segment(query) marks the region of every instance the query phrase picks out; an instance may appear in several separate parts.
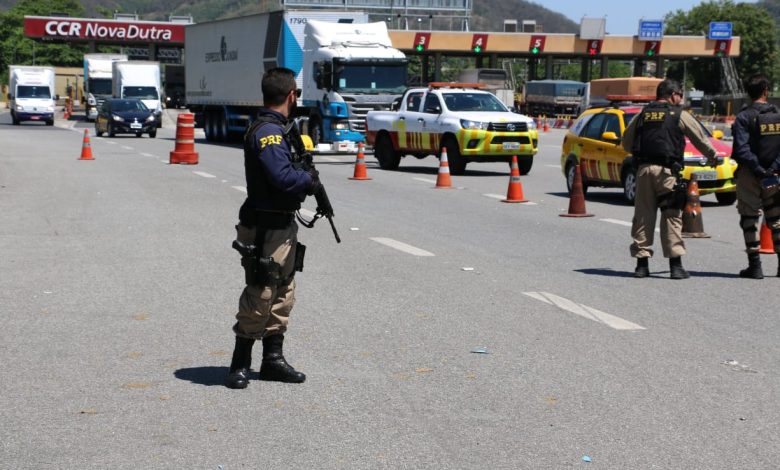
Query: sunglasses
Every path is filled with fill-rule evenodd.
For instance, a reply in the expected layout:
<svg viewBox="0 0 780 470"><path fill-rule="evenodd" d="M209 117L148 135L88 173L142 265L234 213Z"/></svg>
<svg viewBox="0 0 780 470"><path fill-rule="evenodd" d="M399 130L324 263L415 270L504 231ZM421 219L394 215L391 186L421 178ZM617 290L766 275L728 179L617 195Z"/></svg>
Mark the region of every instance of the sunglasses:
<svg viewBox="0 0 780 470"><path fill-rule="evenodd" d="M294 89L296 90L291 90L290 93L292 93L294 91L297 98L300 98L302 90L300 89Z"/></svg>

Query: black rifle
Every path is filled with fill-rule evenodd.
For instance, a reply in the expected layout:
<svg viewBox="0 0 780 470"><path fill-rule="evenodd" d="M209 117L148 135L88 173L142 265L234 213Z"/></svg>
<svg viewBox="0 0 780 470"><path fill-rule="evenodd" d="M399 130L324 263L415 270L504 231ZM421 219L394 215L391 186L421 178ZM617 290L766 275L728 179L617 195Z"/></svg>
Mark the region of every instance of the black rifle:
<svg viewBox="0 0 780 470"><path fill-rule="evenodd" d="M308 228L312 228L317 220L322 217L326 217L329 222L337 243L342 242L333 221L334 211L326 191L323 184L320 183L314 195L317 205L315 216L310 221L306 221L298 214L297 218L301 224ZM313 155L306 151L298 128L295 122L292 120L285 130L289 135L295 151L294 164L298 168L308 171L315 169L313 161Z"/></svg>

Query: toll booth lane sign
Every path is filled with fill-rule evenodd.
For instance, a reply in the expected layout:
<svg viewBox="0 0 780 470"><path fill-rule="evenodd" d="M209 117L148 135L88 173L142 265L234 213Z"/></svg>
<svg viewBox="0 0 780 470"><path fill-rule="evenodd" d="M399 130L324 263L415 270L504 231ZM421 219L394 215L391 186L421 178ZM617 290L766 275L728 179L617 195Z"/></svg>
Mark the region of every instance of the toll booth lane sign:
<svg viewBox="0 0 780 470"><path fill-rule="evenodd" d="M661 20L639 20L638 40L643 41L660 41L663 37L663 30L664 22Z"/></svg>
<svg viewBox="0 0 780 470"><path fill-rule="evenodd" d="M477 54L485 52L487 48L488 34L473 34L472 39L472 51Z"/></svg>
<svg viewBox="0 0 780 470"><path fill-rule="evenodd" d="M727 57L730 53L731 44L731 40L716 40L714 54L717 57Z"/></svg>
<svg viewBox="0 0 780 470"><path fill-rule="evenodd" d="M728 40L732 39L732 22L710 22L709 26L708 39L717 40Z"/></svg>
<svg viewBox="0 0 780 470"><path fill-rule="evenodd" d="M600 54L603 40L595 39L587 41L587 54L590 56L595 56Z"/></svg>
<svg viewBox="0 0 780 470"><path fill-rule="evenodd" d="M661 45L661 40L655 41L645 41L644 54L647 57L654 57L659 54Z"/></svg>
<svg viewBox="0 0 780 470"><path fill-rule="evenodd" d="M431 32L419 32L415 34L414 43L414 49L418 52L422 52L428 50L431 36Z"/></svg>
<svg viewBox="0 0 780 470"><path fill-rule="evenodd" d="M529 52L534 55L538 55L544 51L545 42L547 37L543 35L532 35L530 40L529 47Z"/></svg>

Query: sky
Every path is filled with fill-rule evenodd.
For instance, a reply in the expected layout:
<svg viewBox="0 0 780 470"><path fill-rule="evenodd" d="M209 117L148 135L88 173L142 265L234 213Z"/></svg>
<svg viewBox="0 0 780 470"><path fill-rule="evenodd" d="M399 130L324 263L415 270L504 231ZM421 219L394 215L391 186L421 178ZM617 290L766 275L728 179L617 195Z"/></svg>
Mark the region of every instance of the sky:
<svg viewBox="0 0 780 470"><path fill-rule="evenodd" d="M640 19L652 20L663 19L666 13L680 9L687 11L700 4L702 0L592 0L588 1L576 0L535 0L535 2L549 9L563 14L578 24L583 16L592 17L606 17L606 31L613 35L636 35L638 31L638 24ZM755 3L757 0L739 0L745 3Z"/></svg>

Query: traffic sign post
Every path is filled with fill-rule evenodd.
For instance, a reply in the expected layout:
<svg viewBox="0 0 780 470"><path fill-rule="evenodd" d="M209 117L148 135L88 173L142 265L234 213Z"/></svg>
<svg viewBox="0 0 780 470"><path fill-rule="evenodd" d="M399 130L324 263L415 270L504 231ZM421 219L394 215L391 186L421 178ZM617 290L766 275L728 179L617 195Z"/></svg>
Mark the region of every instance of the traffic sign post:
<svg viewBox="0 0 780 470"><path fill-rule="evenodd" d="M542 35L532 35L529 45L529 52L534 55L537 55L543 52L546 38L546 36Z"/></svg>
<svg viewBox="0 0 780 470"><path fill-rule="evenodd" d="M732 40L732 22L710 22L709 26L708 39L719 40Z"/></svg>
<svg viewBox="0 0 780 470"><path fill-rule="evenodd" d="M639 20L638 40L643 41L660 41L663 37L663 30L664 22L661 20Z"/></svg>
<svg viewBox="0 0 780 470"><path fill-rule="evenodd" d="M429 46L431 34L430 32L419 32L415 34L414 43L414 48L416 52L423 52L427 50Z"/></svg>

